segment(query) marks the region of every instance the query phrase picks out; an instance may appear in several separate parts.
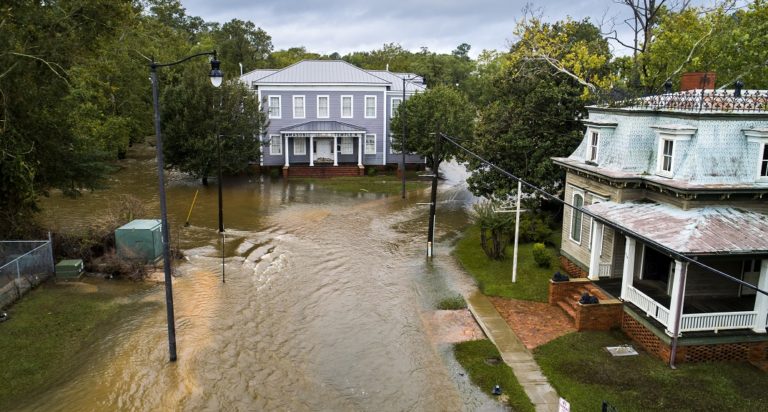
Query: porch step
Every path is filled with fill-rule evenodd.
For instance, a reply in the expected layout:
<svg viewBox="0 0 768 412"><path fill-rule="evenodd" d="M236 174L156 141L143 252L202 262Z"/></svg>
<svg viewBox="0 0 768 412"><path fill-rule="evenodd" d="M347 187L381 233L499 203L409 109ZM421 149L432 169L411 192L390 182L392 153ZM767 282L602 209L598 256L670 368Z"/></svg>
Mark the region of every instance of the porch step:
<svg viewBox="0 0 768 412"><path fill-rule="evenodd" d="M562 300L557 302L557 306L561 308L571 319L571 320L575 320L575 305L570 303L569 301L564 301Z"/></svg>
<svg viewBox="0 0 768 412"><path fill-rule="evenodd" d="M324 166L292 166L288 168L288 177L326 177L349 176L360 176L360 168L357 166Z"/></svg>

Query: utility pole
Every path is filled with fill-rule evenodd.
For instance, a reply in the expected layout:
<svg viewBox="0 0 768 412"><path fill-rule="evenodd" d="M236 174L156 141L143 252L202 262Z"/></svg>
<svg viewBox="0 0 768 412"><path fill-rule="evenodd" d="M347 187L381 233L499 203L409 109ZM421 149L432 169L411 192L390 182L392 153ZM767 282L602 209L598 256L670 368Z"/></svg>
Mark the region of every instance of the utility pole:
<svg viewBox="0 0 768 412"><path fill-rule="evenodd" d="M435 223L436 213L436 209L437 193L439 161L440 145L440 132L435 133L435 138L433 154L433 163L432 167L433 169L431 194L430 211L428 226L428 236L427 255L430 260L433 256Z"/></svg>

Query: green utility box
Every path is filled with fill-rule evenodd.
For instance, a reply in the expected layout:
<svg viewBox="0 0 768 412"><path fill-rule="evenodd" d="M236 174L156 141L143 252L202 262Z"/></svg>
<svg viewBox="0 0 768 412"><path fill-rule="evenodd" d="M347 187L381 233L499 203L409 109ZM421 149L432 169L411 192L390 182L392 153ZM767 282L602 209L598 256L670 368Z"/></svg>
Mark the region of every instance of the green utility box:
<svg viewBox="0 0 768 412"><path fill-rule="evenodd" d="M82 273L83 269L83 261L80 259L70 259L68 260L63 260L56 264L55 269L56 276L59 278L77 278Z"/></svg>
<svg viewBox="0 0 768 412"><path fill-rule="evenodd" d="M146 263L150 263L155 262L162 257L162 242L161 221L154 219L137 219L115 230L115 240L117 253L120 258L128 260L137 260Z"/></svg>

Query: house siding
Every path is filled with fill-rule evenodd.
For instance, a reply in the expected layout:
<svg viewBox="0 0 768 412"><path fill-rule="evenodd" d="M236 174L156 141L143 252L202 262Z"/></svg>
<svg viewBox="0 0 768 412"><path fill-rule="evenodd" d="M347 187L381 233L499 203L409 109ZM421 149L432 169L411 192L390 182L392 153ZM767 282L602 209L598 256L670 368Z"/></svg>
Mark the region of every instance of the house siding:
<svg viewBox="0 0 768 412"><path fill-rule="evenodd" d="M378 91L359 91L352 87L345 89L336 87L331 90L322 88L298 91L294 90L280 90L275 86L260 89L263 103L266 107L269 96L281 96L281 119L269 119L269 125L266 136L280 134L281 129L299 124L317 120L336 121L366 128L366 134L375 134L377 138L377 153L373 155L363 154L362 160L364 165L378 165L383 163L384 140L385 118L388 123L383 102L385 93L383 87ZM293 95L305 95L305 118L293 118ZM353 95L353 118L341 118L341 95ZM317 118L317 96L329 96L329 118ZM376 109L376 118L364 118L365 96L377 96ZM268 150L264 155L264 166L271 166L285 165L285 155L269 155ZM339 162L357 162L357 153L358 149L357 138L353 138L354 155L339 155ZM309 163L309 156L295 156L290 143L289 159L289 163ZM309 154L311 149L307 139L307 149ZM291 143L294 138L288 138Z"/></svg>

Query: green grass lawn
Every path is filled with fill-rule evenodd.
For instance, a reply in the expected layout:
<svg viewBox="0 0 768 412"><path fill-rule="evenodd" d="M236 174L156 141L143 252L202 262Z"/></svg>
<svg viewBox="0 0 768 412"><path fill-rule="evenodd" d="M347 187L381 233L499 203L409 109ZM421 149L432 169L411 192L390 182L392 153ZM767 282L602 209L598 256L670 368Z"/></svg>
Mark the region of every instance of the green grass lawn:
<svg viewBox="0 0 768 412"><path fill-rule="evenodd" d="M534 352L536 360L551 383L562 397L569 401L573 411L590 411L599 410L604 399L622 412L629 411L750 411L765 410L768 403L768 375L747 363L726 363L722 362L689 364L679 364L677 370L641 351L640 356L622 357L613 357L602 348L632 342L618 331L614 332L583 332L566 335L538 348Z"/></svg>
<svg viewBox="0 0 768 412"><path fill-rule="evenodd" d="M532 253L533 244L519 244L517 283L511 283L513 256L513 245L508 245L505 251L505 259L498 261L487 258L480 245L480 232L478 226L470 226L457 244L453 253L467 272L471 274L477 281L480 289L485 295L526 300L547 302L549 280L555 271L564 272L557 260L553 259L552 268L541 268L536 265ZM556 250L549 246L553 256L557 255Z"/></svg>
<svg viewBox="0 0 768 412"><path fill-rule="evenodd" d="M472 382L487 394L491 395L491 389L498 384L502 390L502 395L506 395L508 403L514 411L534 411L534 407L515 377L511 368L502 361L495 345L488 340L462 342L454 346L454 353L457 360L467 372ZM495 359L499 360L497 364L490 364L485 361L488 359Z"/></svg>
<svg viewBox="0 0 768 412"><path fill-rule="evenodd" d="M101 323L107 321L128 306L115 303L116 292L104 293L91 284L86 288L76 285L46 283L32 291L16 304L6 311L10 316L9 320L0 324L0 401L0 410L7 410L14 402L29 396L33 391L38 391L66 370L74 367L72 360L77 352L90 346L93 342L93 333Z"/></svg>
<svg viewBox="0 0 768 412"><path fill-rule="evenodd" d="M317 178L290 178L291 182L298 183L310 183L325 188L339 192L352 193L364 192L385 194L392 195L401 193L402 189L402 179L394 175L386 175L381 174L374 176L364 176ZM410 191L423 189L429 187L430 181L422 180L417 175L425 172L406 172L406 190Z"/></svg>

